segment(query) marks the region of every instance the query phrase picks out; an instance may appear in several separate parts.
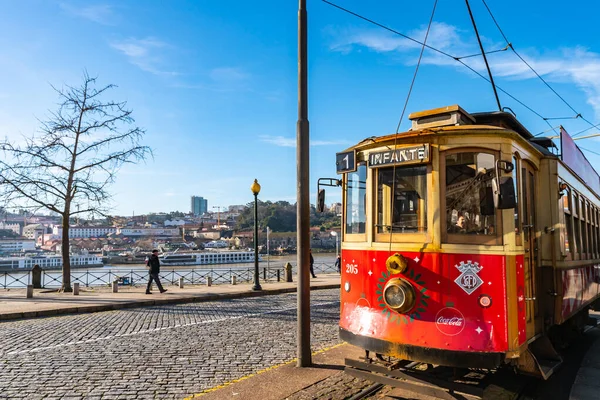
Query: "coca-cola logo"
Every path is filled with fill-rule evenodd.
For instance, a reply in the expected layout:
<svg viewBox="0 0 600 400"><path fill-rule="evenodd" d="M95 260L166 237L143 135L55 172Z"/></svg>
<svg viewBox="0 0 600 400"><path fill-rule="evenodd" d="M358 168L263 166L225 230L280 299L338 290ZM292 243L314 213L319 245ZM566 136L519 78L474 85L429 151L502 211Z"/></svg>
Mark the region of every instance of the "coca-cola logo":
<svg viewBox="0 0 600 400"><path fill-rule="evenodd" d="M439 331L444 334L449 336L453 336L461 333L464 328L465 323L465 319L463 315L460 311L455 308L451 307L447 307L442 309L436 314L435 321L436 326Z"/></svg>

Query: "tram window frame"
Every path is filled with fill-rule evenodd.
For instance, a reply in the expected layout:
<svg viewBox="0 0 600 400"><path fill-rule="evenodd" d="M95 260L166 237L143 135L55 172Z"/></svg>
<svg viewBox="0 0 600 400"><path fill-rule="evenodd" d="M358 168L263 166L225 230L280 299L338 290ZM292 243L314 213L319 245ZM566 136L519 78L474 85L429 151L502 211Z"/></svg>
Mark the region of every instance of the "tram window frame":
<svg viewBox="0 0 600 400"><path fill-rule="evenodd" d="M594 225L595 217L595 210L593 204L590 202L588 202L589 216L588 232L589 238L589 246L590 244L589 253L589 259L596 259L595 244L595 223Z"/></svg>
<svg viewBox="0 0 600 400"><path fill-rule="evenodd" d="M592 215L593 219L592 224L592 231L594 238L594 259L598 259L598 209L593 203L592 205Z"/></svg>
<svg viewBox="0 0 600 400"><path fill-rule="evenodd" d="M589 200L586 201L587 216L588 220L587 219L588 250L588 258L591 259L594 257L593 245L592 222L591 207Z"/></svg>
<svg viewBox="0 0 600 400"><path fill-rule="evenodd" d="M563 255L569 260L574 260L574 245L573 225L571 187L564 188L565 193L560 200L561 202L559 206L561 208L560 213L564 219L564 236L561 241L561 248L563 251Z"/></svg>
<svg viewBox="0 0 600 400"><path fill-rule="evenodd" d="M515 246L522 246L522 226L520 217L521 215L521 195L520 191L521 173L520 175L521 167L521 160L518 154L514 154L513 157L514 168L513 169L512 174L515 187L515 205L514 212L515 234Z"/></svg>
<svg viewBox="0 0 600 400"><path fill-rule="evenodd" d="M585 198L579 194L579 219L581 226L581 260L588 260L589 247L587 229L587 211L585 205Z"/></svg>
<svg viewBox="0 0 600 400"><path fill-rule="evenodd" d="M357 171L345 173L343 181L344 187L343 193L345 206L343 210L343 240L348 241L366 241L367 223L368 216L367 212L368 172L367 163L364 161L357 163ZM351 206L348 195L351 188L349 185L349 181L352 176L357 175L359 184L361 183L361 173L364 173L364 186L358 188L358 213L361 213L360 206L361 208L360 198L362 195L362 215L364 222L361 230L360 221L358 221L358 232L349 229L348 221L348 216L353 214L347 209ZM349 226L353 227L355 222L353 220Z"/></svg>
<svg viewBox="0 0 600 400"><path fill-rule="evenodd" d="M383 216L380 217L381 198L380 197L380 181L382 171L393 170L394 167L384 167L373 169L373 178L375 182L373 186L373 206L374 210L373 217L375 222L373 228L375 242L418 242L416 243L430 242L429 228L429 210L431 199L431 185L430 180L432 169L432 164L414 164L405 166L395 166L397 172L406 169L424 168L426 172L422 175L425 184L424 188L425 192L422 204L419 207L425 214L416 216L420 220L424 219L424 229L419 231L411 231L403 232L384 230L381 225ZM394 218L392 216L387 218Z"/></svg>
<svg viewBox="0 0 600 400"><path fill-rule="evenodd" d="M598 207L597 207L593 205L592 206L594 210L594 229L593 227L594 233L594 258L599 258L600 256L598 253Z"/></svg>
<svg viewBox="0 0 600 400"><path fill-rule="evenodd" d="M580 260L582 252L581 232L580 211L579 194L574 190L572 191L573 207L572 209L573 213L573 227L575 243L575 260Z"/></svg>
<svg viewBox="0 0 600 400"><path fill-rule="evenodd" d="M441 233L442 243L453 244L488 245L503 245L503 231L502 210L495 208L494 212L495 220L495 235L470 233L465 234L448 232L448 225L446 207L447 209L447 157L455 154L476 153L481 153L494 156L494 163L502 159L499 151L487 148L471 147L452 149L440 152L439 166L440 186L440 210L444 210L440 215L442 235Z"/></svg>

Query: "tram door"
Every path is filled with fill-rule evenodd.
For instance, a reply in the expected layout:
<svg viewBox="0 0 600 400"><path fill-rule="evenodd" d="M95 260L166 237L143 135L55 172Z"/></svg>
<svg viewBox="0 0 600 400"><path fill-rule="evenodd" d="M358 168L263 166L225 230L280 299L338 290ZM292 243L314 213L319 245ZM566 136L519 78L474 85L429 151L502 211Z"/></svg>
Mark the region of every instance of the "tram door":
<svg viewBox="0 0 600 400"><path fill-rule="evenodd" d="M536 224L536 171L528 164L523 161L521 172L521 196L523 208L521 215L523 231L524 262L523 264L525 280L526 322L526 336L528 339L534 336L541 328L541 318L539 317L536 285L537 285L536 269L537 251Z"/></svg>

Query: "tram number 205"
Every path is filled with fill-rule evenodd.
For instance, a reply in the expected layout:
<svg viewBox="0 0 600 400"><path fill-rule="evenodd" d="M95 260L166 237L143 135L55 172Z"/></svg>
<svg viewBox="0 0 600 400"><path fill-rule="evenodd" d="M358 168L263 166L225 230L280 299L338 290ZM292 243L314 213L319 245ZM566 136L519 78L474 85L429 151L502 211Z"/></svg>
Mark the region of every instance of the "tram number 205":
<svg viewBox="0 0 600 400"><path fill-rule="evenodd" d="M354 264L346 264L346 273L353 274L358 274L358 265Z"/></svg>

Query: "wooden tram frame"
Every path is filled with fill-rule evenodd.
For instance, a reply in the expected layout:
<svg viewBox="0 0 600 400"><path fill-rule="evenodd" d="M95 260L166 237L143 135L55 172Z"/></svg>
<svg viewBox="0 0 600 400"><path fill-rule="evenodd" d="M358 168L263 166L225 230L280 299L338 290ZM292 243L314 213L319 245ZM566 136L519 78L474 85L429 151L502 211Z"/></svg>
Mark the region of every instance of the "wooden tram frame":
<svg viewBox="0 0 600 400"><path fill-rule="evenodd" d="M366 168L365 213L364 232L354 233L342 229L342 265L349 265L349 258L385 253L387 258L397 253L449 256L461 253L478 257L501 255L506 262L505 293L506 346L502 350L486 351L463 350L450 352L403 341L400 337L384 338L385 331L365 334L347 327L356 325L352 315L343 312L349 306L348 295L350 285L363 287L363 297L370 301L364 293L371 292L367 270L377 267L369 260L363 260L358 277L342 271L342 314L340 318L340 335L342 339L371 351L399 358L459 367L477 366L489 368L509 363L522 372L547 378L561 362L549 340L572 328L582 328L587 321L587 310L600 297L600 179L582 154L569 154L570 165L563 161L567 148L579 150L561 127L563 142L561 158L551 151L551 140L538 140L510 114L502 112L470 114L456 105L411 114L412 129L403 133L370 138L338 154L338 172L343 174L341 181L331 180L329 186L339 182L344 190L348 184L348 174L367 164L369 155L378 151L428 145L428 152L426 181L427 194L426 209L426 231L407 233L378 232L376 217L377 177L378 168ZM495 209L496 224L496 236L467 236L448 233L445 208L445 155L471 151L482 152L514 165L516 173L504 172L500 175L515 177L517 204L515 209ZM344 228L348 217L346 191L342 190L342 219ZM343 155L350 155L353 163L339 165ZM324 193L319 184L319 203L324 203ZM522 264L524 277L518 272ZM455 279L447 275L448 282Z"/></svg>

